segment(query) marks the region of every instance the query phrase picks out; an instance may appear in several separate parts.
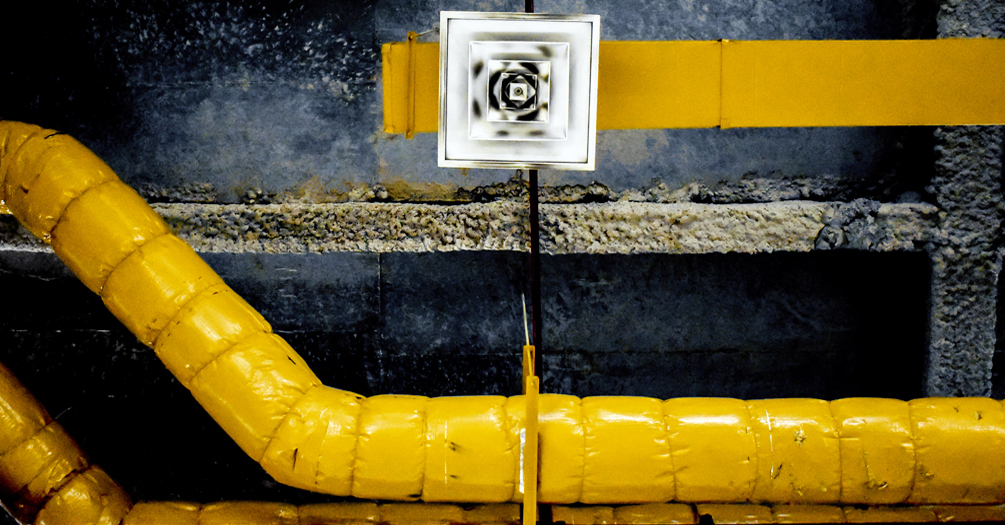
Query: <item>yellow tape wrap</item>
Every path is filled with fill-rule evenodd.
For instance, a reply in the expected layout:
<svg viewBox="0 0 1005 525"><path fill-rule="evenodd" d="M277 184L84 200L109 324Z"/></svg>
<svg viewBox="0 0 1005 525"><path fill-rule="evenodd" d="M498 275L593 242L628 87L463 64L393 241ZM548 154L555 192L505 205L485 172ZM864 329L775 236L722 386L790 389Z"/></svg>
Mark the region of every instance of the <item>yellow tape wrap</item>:
<svg viewBox="0 0 1005 525"><path fill-rule="evenodd" d="M544 503L574 503L578 501L581 493L585 443L584 439L581 402L578 397L557 394L539 394L539 443L538 458L539 464L538 501ZM525 427L526 405L524 395L510 397L507 401L505 407L509 422L510 440L521 443L521 434ZM518 481L513 497L514 502L523 502L523 492L520 488L522 465L525 460L522 450L517 449L518 459L513 477Z"/></svg>
<svg viewBox="0 0 1005 525"><path fill-rule="evenodd" d="M185 242L171 234L159 237L145 244L122 261L109 276L101 293L104 304L139 340L148 346L152 346L158 335L188 302L210 287L221 284L222 280Z"/></svg>
<svg viewBox="0 0 1005 525"><path fill-rule="evenodd" d="M118 525L131 506L130 499L115 482L111 480L105 472L98 467L94 466L76 476L58 490L39 512L35 520L36 525Z"/></svg>
<svg viewBox="0 0 1005 525"><path fill-rule="evenodd" d="M939 521L931 507L870 507L862 509L851 507L844 507L846 523L905 523L934 522Z"/></svg>
<svg viewBox="0 0 1005 525"><path fill-rule="evenodd" d="M1000 505L992 506L936 506L933 510L939 522L974 522L978 521L1005 522L1005 507Z"/></svg>
<svg viewBox="0 0 1005 525"><path fill-rule="evenodd" d="M302 359L181 240L167 232L166 224L130 189L72 139L32 126L0 121L0 188L21 193L11 202L17 218L42 234L52 225L52 248L142 342L154 346L158 356L241 447L283 483L328 493L378 499L501 503L520 498L520 434L525 425L522 398L493 396L426 399L418 396L377 396L369 399L323 386ZM545 394L539 398L540 456L539 499L551 503L629 503L702 502L700 508L720 513L754 513L749 519L762 519L760 507L716 506L717 502L749 500L774 503L869 505L899 503L951 505L1005 503L1005 410L999 402L985 398L894 400L850 399L831 402L803 399L745 401L724 399L580 398ZM106 498L100 507L86 507L80 515L95 522L112 518L124 504L96 468L74 477L72 472L87 465L66 436L45 415L9 374L0 373L0 468L6 472L2 486L10 498L22 498L26 509L59 486L40 518L57 523L86 498ZM778 512L811 516L812 507L779 507ZM263 506L267 518L285 519L281 512ZM571 518L600 510L569 510ZM213 512L226 517L226 507L206 507ZM832 519L832 511L820 509L820 519Z"/></svg>
<svg viewBox="0 0 1005 525"><path fill-rule="evenodd" d="M772 507L773 523L794 523L798 524L811 523L844 523L845 519L842 507L827 505L778 505Z"/></svg>
<svg viewBox="0 0 1005 525"><path fill-rule="evenodd" d="M275 437L271 440L261 461L263 468L278 481L289 485L330 494L346 496L351 495L353 475L353 459L356 453L357 433L361 396L321 385L310 389L293 407L275 433Z"/></svg>
<svg viewBox="0 0 1005 525"><path fill-rule="evenodd" d="M37 144L42 150L33 163L24 166L25 172L7 180L20 180L18 191L9 191L8 207L18 216L24 218L24 225L35 235L47 241L69 203L91 188L106 182L118 179L110 167L88 149L70 136L62 134L50 135L47 139L38 133L21 150L32 149L27 146Z"/></svg>
<svg viewBox="0 0 1005 525"><path fill-rule="evenodd" d="M381 506L381 522L388 523L417 524L449 524L466 522L464 509L454 505L438 504L392 504Z"/></svg>
<svg viewBox="0 0 1005 525"><path fill-rule="evenodd" d="M1005 500L1005 414L999 402L985 398L931 398L910 401L916 456L916 466L914 486L908 503L1000 503Z"/></svg>
<svg viewBox="0 0 1005 525"><path fill-rule="evenodd" d="M613 515L614 523L630 523L660 525L667 524L691 524L695 523L694 511L690 505L682 504L660 504L627 505L614 508Z"/></svg>
<svg viewBox="0 0 1005 525"><path fill-rule="evenodd" d="M635 397L592 397L581 400L585 430L585 461L581 502L590 504L664 502L675 498L673 468L663 415L662 402L656 399Z"/></svg>
<svg viewBox="0 0 1005 525"><path fill-rule="evenodd" d="M300 525L307 525L337 524L342 525L369 525L380 521L380 509L376 503L358 502L339 504L315 504L303 505L299 507Z"/></svg>
<svg viewBox="0 0 1005 525"><path fill-rule="evenodd" d="M422 495L423 475L425 470L426 410L428 398L419 396L380 395L363 400L359 423L359 440L356 452L352 495L361 498L395 500L417 500Z"/></svg>
<svg viewBox="0 0 1005 525"><path fill-rule="evenodd" d="M122 521L122 525L199 525L200 504L185 502L142 502L135 504Z"/></svg>
<svg viewBox="0 0 1005 525"><path fill-rule="evenodd" d="M854 398L833 401L830 405L840 439L842 501L872 504L894 504L904 502L910 494L914 479L915 454L909 406L905 401L886 399Z"/></svg>
<svg viewBox="0 0 1005 525"><path fill-rule="evenodd" d="M33 134L42 129L37 126L19 122L5 121L0 121L0 213L4 214L11 213L6 204L7 194L6 185L7 175L15 154L25 141Z"/></svg>
<svg viewBox="0 0 1005 525"><path fill-rule="evenodd" d="M585 459L585 440L581 398L573 396L554 394L541 394L539 400L539 458L540 466L538 495L539 501L546 503L573 503L579 501L582 491L582 476Z"/></svg>
<svg viewBox="0 0 1005 525"><path fill-rule="evenodd" d="M757 451L746 401L731 399L682 398L666 400L664 408L676 477L677 498L684 501L725 502L745 501L751 497L757 475Z"/></svg>
<svg viewBox="0 0 1005 525"><path fill-rule="evenodd" d="M486 504L472 507L473 508L465 508L464 521L468 523L474 523L488 525L492 525L497 524L501 525L518 524L521 517L519 505L513 504Z"/></svg>
<svg viewBox="0 0 1005 525"><path fill-rule="evenodd" d="M612 507L606 507L597 506L593 507L557 507L553 508L553 522L564 522L568 525L592 524L609 524L614 523L614 513Z"/></svg>
<svg viewBox="0 0 1005 525"><path fill-rule="evenodd" d="M46 425L50 420L49 416L33 397L7 368L0 364L0 454L5 454L9 451L34 435Z"/></svg>
<svg viewBox="0 0 1005 525"><path fill-rule="evenodd" d="M205 505L202 510L199 517L199 525L234 525L248 523L258 525L298 525L299 521L297 507L291 504L267 502L222 502Z"/></svg>
<svg viewBox="0 0 1005 525"><path fill-rule="evenodd" d="M54 422L40 405L6 367L0 365L0 498L13 515L23 521L30 521L56 488L62 485L74 472L87 468L87 461L77 446L58 423Z"/></svg>
<svg viewBox="0 0 1005 525"><path fill-rule="evenodd" d="M703 504L696 505L696 512L698 516L709 515L715 524L745 524L772 523L773 520L770 506L758 505Z"/></svg>
<svg viewBox="0 0 1005 525"><path fill-rule="evenodd" d="M425 452L425 469L422 496L425 501L481 502L507 502L513 497L518 449L518 443L511 440L507 427L504 405L506 398L499 396L473 396L469 397L447 397L430 399L427 405Z"/></svg>
<svg viewBox="0 0 1005 525"><path fill-rule="evenodd" d="M24 133L23 138L15 137L18 143L14 148L8 150L3 163L4 177L3 191L5 198L6 207L17 217L22 217L26 208L26 196L32 184L41 171L41 160L49 148L50 143L45 138L55 135L56 131L35 126L31 129L19 130Z"/></svg>
<svg viewBox="0 0 1005 525"><path fill-rule="evenodd" d="M32 496L44 497L53 486L74 469L83 468L86 464L77 446L58 423L51 422L34 435L0 457L0 471L3 475L0 479L0 485L6 498L19 492L35 480Z"/></svg>
<svg viewBox="0 0 1005 525"><path fill-rule="evenodd" d="M51 240L54 251L86 286L96 293L100 293L108 277L117 266L140 246L169 232L168 225L130 188L119 181L110 181L90 189L69 204L53 231Z"/></svg>
<svg viewBox="0 0 1005 525"><path fill-rule="evenodd" d="M203 505L180 502L146 502L137 504L124 518L123 525L203 525L210 523L217 525L330 525L446 525L462 523L493 525L512 525L519 522L519 506L512 504L491 504L460 507L456 505L438 504L407 504L359 502L311 504L296 506L281 503L233 501Z"/></svg>
<svg viewBox="0 0 1005 525"><path fill-rule="evenodd" d="M310 370L299 355L281 338L273 334L257 334L239 343L207 365L192 378L191 387L193 396L249 456L259 462L276 430L293 407L309 389L320 386L321 382Z"/></svg>
<svg viewBox="0 0 1005 525"><path fill-rule="evenodd" d="M840 498L840 458L839 445L828 402L809 399L773 399L769 400L750 401L748 405L757 445L758 461L758 475L752 501L787 503L837 503Z"/></svg>
<svg viewBox="0 0 1005 525"><path fill-rule="evenodd" d="M226 285L221 283L208 288L185 305L158 336L154 345L155 352L169 370L187 387L196 373L217 357L237 343L254 334L271 332L271 325L235 292Z"/></svg>

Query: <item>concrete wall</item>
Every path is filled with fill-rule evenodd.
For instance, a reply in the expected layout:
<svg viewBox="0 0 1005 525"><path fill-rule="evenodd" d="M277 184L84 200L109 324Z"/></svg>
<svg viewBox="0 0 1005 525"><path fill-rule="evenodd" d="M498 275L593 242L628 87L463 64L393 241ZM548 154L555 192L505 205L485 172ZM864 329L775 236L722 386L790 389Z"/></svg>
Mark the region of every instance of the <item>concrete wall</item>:
<svg viewBox="0 0 1005 525"><path fill-rule="evenodd" d="M32 45L18 45L6 82L3 116L67 130L94 148L121 175L153 199L173 201L240 202L366 199L366 192L354 188L381 186L397 199L465 200L457 191L506 181L513 174L492 170L446 170L435 166L435 134L422 134L410 141L381 132L379 44L404 39L407 32L433 30L441 9L521 11L522 1L412 1L326 2L306 0L233 3L154 1L116 6L108 2L62 2L61 9L34 3L9 39L26 38ZM930 174L930 132L903 128L858 128L854 129L611 130L598 133L598 171L591 173L544 171L542 181L553 186L600 183L617 192L666 186L670 193L692 182L728 189L720 200L739 190L746 201L791 198L841 199L853 194L888 200L921 194ZM601 14L603 40L749 39L881 39L935 36L934 7L928 2L822 1L780 0L751 2L609 1L538 1L538 12ZM739 186L763 179L782 181L789 191L743 191Z"/></svg>
<svg viewBox="0 0 1005 525"><path fill-rule="evenodd" d="M433 0L201 2L156 1L133 5L93 1L30 4L31 13L0 36L4 49L17 49L5 60L0 116L62 129L82 139L146 196L181 234L301 352L325 383L365 394L515 394L519 391L520 293L527 293L525 186L518 172L435 168L435 134L420 134L411 141L381 131L379 44L433 28L440 9L519 10L523 2ZM789 397L1005 395L1005 382L994 373L996 310L1001 243L1002 134L1000 128L799 128L602 131L598 137L598 171L591 173L542 171L544 264L544 390L582 395ZM40 243L33 241L8 217L0 217L0 355L102 466L139 499L265 499L298 502L331 500L276 485L223 434L146 348L136 342ZM944 2L916 1L536 1L538 12L600 13L603 39L869 39L1000 36L1005 15L996 1Z"/></svg>

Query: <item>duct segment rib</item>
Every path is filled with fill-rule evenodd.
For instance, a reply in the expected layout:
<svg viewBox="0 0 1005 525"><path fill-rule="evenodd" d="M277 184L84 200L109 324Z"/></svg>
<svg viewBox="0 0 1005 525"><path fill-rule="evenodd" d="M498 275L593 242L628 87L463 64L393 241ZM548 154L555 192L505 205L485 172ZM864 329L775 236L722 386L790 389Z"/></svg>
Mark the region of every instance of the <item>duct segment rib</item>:
<svg viewBox="0 0 1005 525"><path fill-rule="evenodd" d="M260 461L262 465L276 480L289 485L341 496L350 496L352 491L353 465L356 450L361 396L318 384L309 388L299 400L291 405L285 417L276 427Z"/></svg>
<svg viewBox="0 0 1005 525"><path fill-rule="evenodd" d="M352 451L349 458L349 464L347 484L347 495L352 495L355 479L356 465L360 440L360 420L362 405L355 418L355 424L352 433L354 437ZM318 487L318 483L321 472L321 459L320 457L314 473L315 487ZM324 449L327 440L331 433L333 423L329 422L325 438L322 442L322 448ZM362 395L360 401L362 403Z"/></svg>
<svg viewBox="0 0 1005 525"><path fill-rule="evenodd" d="M913 498L918 476L918 463L917 450L918 444L916 434L917 423L915 417L913 408L909 403L908 408L908 412L910 423L909 431L912 443L912 452L914 459L914 465L913 474L911 482L911 487L906 500L909 501Z"/></svg>
<svg viewBox="0 0 1005 525"><path fill-rule="evenodd" d="M292 404L288 408L285 415L269 436L265 445L265 451L263 455L267 453L269 449L276 440L279 429L289 422L295 408L299 403L303 402L310 392L322 385L311 385L308 389L301 394L299 398ZM295 468L296 458L294 455L293 468ZM255 461L262 462L263 458L259 458ZM314 477L316 478L316 472Z"/></svg>
<svg viewBox="0 0 1005 525"><path fill-rule="evenodd" d="M677 498L678 493L678 480L672 450L669 428L667 422L666 403L661 401L660 404L660 421L664 435L663 439L666 444L666 455L668 459L669 469L669 473L672 479L671 490L673 496L666 501L671 501Z"/></svg>
<svg viewBox="0 0 1005 525"><path fill-rule="evenodd" d="M9 197L16 190L27 191L32 180L38 176L39 170L33 169L36 163L50 147L50 143L46 142L44 137L50 135L54 130L29 125L27 128L23 128L18 138L12 141L13 148L5 147L2 177L5 197ZM11 131L15 131L16 122L8 128Z"/></svg>
<svg viewBox="0 0 1005 525"><path fill-rule="evenodd" d="M744 401L747 411L747 432L754 435L754 450L753 459L755 469L747 500L753 502L754 496L758 491L758 486L760 479L759 473L761 468L760 462L761 460L761 444L756 437L753 423L754 419L753 412L750 405L750 401Z"/></svg>
<svg viewBox="0 0 1005 525"><path fill-rule="evenodd" d="M51 242L54 252L91 291L102 296L108 280L121 264L147 244L171 232L169 228L146 204L134 191L116 179L106 181L85 190L68 204L52 229ZM17 217L22 223L26 218Z"/></svg>
<svg viewBox="0 0 1005 525"><path fill-rule="evenodd" d="M837 473L838 471L837 485L838 495L834 503L840 503L841 501L843 483L842 483L844 472L841 461L841 453L840 440L841 438L840 429L837 425L836 419L834 418L832 404L830 401L825 401L827 408L827 416L830 421L830 426L833 431L837 446L835 447L837 452Z"/></svg>
<svg viewBox="0 0 1005 525"><path fill-rule="evenodd" d="M22 218L26 227L36 236L48 241L52 231L68 206L86 191L105 182L118 180L111 168L78 141L65 134L44 135L43 131L32 135L13 157L14 170L7 175L7 205L14 214Z"/></svg>

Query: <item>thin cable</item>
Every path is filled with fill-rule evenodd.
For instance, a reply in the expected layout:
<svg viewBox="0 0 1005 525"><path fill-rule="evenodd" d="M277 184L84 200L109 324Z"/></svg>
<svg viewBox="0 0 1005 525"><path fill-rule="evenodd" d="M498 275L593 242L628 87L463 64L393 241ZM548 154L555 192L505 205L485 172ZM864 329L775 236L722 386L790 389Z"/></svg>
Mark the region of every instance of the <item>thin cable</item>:
<svg viewBox="0 0 1005 525"><path fill-rule="evenodd" d="M535 370L542 371L541 359L543 344L543 337L541 295L540 229L539 219L538 170L532 169L529 173L529 208L530 238L531 308L533 335L533 344L536 348L535 365Z"/></svg>

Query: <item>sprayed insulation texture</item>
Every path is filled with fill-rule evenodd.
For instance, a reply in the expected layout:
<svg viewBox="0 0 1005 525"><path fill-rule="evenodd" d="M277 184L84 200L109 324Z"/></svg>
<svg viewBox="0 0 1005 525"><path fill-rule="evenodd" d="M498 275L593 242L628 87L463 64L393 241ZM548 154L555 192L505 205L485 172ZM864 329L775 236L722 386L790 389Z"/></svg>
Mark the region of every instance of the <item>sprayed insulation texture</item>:
<svg viewBox="0 0 1005 525"><path fill-rule="evenodd" d="M1003 203L1001 184L1003 173L1003 127L956 127L937 129L935 173L929 191L933 194L940 209L940 228L934 231L931 243L927 248L932 262L932 272L928 392L941 395L991 395L992 389L996 313L1002 252L1001 231ZM1001 38L1005 33L1005 8L998 2L981 0L955 1L943 2L937 17L939 36Z"/></svg>
<svg viewBox="0 0 1005 525"><path fill-rule="evenodd" d="M595 253L721 253L802 252L818 249L848 248L881 252L917 250L928 237L928 231L936 222L936 208L928 204L893 204L862 200L846 203L794 202L728 205L636 203L632 202L542 206L542 249L549 254ZM510 202L448 206L420 204L348 204L227 206L187 204L153 206L175 232L201 252L242 253L314 253L356 251L369 252L525 251L529 243L526 205ZM10 249L39 250L45 248L7 218L1 239Z"/></svg>

